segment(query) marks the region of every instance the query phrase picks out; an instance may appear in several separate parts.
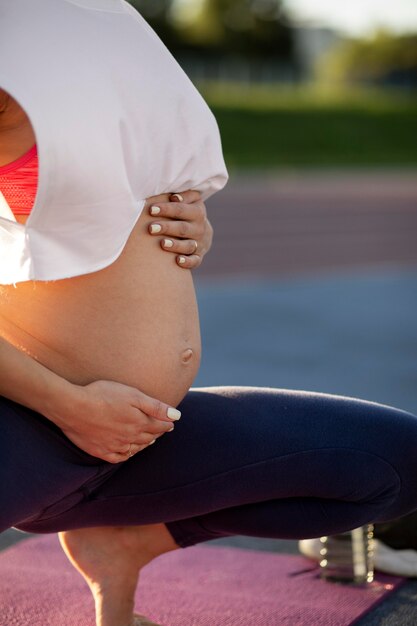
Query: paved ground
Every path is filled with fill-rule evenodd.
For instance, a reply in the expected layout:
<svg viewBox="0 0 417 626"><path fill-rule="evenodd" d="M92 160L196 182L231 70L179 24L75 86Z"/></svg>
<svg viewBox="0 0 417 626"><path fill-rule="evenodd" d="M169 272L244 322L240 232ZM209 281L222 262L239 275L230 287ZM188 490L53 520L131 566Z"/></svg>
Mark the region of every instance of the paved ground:
<svg viewBox="0 0 417 626"><path fill-rule="evenodd" d="M209 213L216 231L216 247L196 275L203 332L204 358L196 385L227 384L252 384L323 391L366 398L417 412L417 218L417 178L414 172L385 172L364 173L346 172L342 174L319 173L232 177L227 189L208 201ZM360 622L361 626L414 626L417 622L417 580L410 582ZM213 542L281 552L297 552L297 542L237 537ZM11 530L0 535L0 549L26 536Z"/></svg>

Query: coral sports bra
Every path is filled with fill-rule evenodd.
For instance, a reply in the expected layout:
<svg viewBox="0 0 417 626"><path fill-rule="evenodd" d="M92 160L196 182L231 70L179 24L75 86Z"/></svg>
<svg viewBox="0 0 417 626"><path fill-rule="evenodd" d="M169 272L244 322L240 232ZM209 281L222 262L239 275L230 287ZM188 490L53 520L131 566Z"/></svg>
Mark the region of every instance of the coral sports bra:
<svg viewBox="0 0 417 626"><path fill-rule="evenodd" d="M14 215L29 215L34 204L37 190L38 178L38 162L37 147L36 144L23 155L14 161L6 165L0 167L0 189Z"/></svg>

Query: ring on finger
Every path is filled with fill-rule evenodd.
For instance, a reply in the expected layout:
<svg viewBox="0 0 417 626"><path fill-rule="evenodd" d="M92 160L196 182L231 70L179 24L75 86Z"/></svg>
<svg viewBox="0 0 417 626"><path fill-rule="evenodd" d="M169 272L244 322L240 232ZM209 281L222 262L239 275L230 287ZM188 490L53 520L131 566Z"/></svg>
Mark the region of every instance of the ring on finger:
<svg viewBox="0 0 417 626"><path fill-rule="evenodd" d="M129 446L128 450L121 452L120 451L120 455L126 456L129 458L130 458L134 455L134 451L133 453L132 450L133 443L130 443Z"/></svg>
<svg viewBox="0 0 417 626"><path fill-rule="evenodd" d="M198 244L196 240L193 240L194 245L195 247L192 253L190 254L194 254L196 253L198 248Z"/></svg>
<svg viewBox="0 0 417 626"><path fill-rule="evenodd" d="M133 456L134 456L135 452L132 451L132 446L135 444L131 443L129 445L129 449L125 452L121 453L122 455L127 456L130 458ZM155 443L156 441L156 439L155 439L144 445L151 445ZM142 446L143 449L146 446ZM138 452L139 450L135 451ZM139 448L140 450L140 447Z"/></svg>

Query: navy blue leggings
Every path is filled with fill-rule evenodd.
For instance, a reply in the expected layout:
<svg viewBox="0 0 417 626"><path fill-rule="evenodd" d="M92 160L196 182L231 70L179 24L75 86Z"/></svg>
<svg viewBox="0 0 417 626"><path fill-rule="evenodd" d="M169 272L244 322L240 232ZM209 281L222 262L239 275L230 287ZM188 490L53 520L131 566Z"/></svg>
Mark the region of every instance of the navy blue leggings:
<svg viewBox="0 0 417 626"><path fill-rule="evenodd" d="M37 413L0 397L0 531L12 526L35 533L46 533L91 526L147 524L165 522L175 541L183 547L222 536L238 534L274 538L308 538L345 531L369 522L390 520L417 509L417 416L394 408L351 398L309 392L274 389L221 387L191 390L180 406L182 418L173 432L164 435L154 444L122 464L111 465L85 453L72 444L55 425Z"/></svg>

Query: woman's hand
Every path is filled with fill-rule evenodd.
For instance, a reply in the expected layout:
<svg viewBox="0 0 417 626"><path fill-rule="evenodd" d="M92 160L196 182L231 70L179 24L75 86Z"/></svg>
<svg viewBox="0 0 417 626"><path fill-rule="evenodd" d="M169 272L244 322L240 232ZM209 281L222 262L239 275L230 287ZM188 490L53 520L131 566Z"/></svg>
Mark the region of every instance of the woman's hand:
<svg viewBox="0 0 417 626"><path fill-rule="evenodd" d="M151 201L148 210L150 215L155 219L149 226L149 234L160 237L160 244L162 249L176 255L176 261L180 268L195 269L201 264L204 256L209 250L212 244L213 230L207 218L205 205L201 198L200 192L193 190L189 190L176 194L169 195L170 202L163 202Z"/></svg>
<svg viewBox="0 0 417 626"><path fill-rule="evenodd" d="M153 443L158 437L174 429L173 423L179 419L181 414L178 410L148 396L136 389L116 382L100 380L77 388L75 401L63 417L61 413L59 426L67 437L77 446L89 454L111 463L118 463L124 461Z"/></svg>

